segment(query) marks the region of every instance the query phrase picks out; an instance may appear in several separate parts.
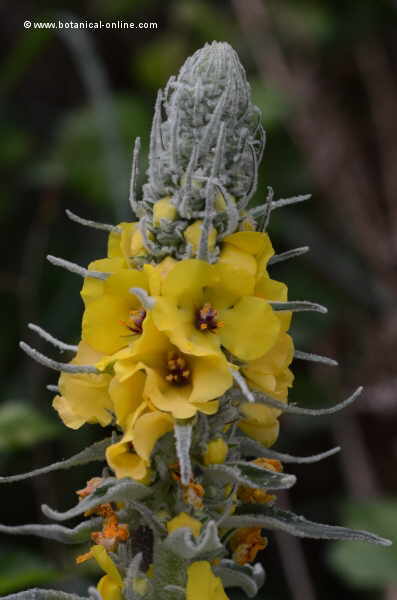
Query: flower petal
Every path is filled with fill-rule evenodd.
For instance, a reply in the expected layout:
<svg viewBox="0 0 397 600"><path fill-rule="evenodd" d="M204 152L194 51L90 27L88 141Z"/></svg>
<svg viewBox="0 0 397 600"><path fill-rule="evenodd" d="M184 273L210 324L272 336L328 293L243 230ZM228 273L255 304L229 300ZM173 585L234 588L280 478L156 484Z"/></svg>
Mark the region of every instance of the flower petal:
<svg viewBox="0 0 397 600"><path fill-rule="evenodd" d="M193 305L179 305L175 299L164 297L157 297L155 306L152 310L153 319L158 329L165 332L172 343L182 352L199 356L213 354L219 353L219 338L217 334L206 332L200 332L195 326L195 321L196 317Z"/></svg>
<svg viewBox="0 0 397 600"><path fill-rule="evenodd" d="M270 447L274 444L278 437L279 429L279 422L276 420L273 424L268 426L255 424L244 421L240 421L238 424L239 428L248 436L257 441L261 442L265 447Z"/></svg>
<svg viewBox="0 0 397 600"><path fill-rule="evenodd" d="M109 576L105 574L100 580L97 586L97 589L100 595L103 600L123 600L123 595L121 591L121 587Z"/></svg>
<svg viewBox="0 0 397 600"><path fill-rule="evenodd" d="M102 295L105 283L105 280L88 277L85 278L81 292L81 296L85 304L97 298ZM88 270L109 273L113 273L123 268L124 264L123 259L116 257L114 258L106 258L91 262L88 267Z"/></svg>
<svg viewBox="0 0 397 600"><path fill-rule="evenodd" d="M187 572L188 576L186 592L186 600L229 600L225 593L221 579L213 574L209 561L199 561L191 564L188 568Z"/></svg>
<svg viewBox="0 0 397 600"><path fill-rule="evenodd" d="M272 279L266 274L258 280L255 289L255 295L268 301L283 302L288 301L288 287L283 283ZM282 331L287 331L290 327L292 316L292 312L288 311L280 311L276 313L278 318L279 319Z"/></svg>
<svg viewBox="0 0 397 600"><path fill-rule="evenodd" d="M111 376L107 374L96 375L92 374L62 373L59 380L60 396L56 396L53 401L53 406L65 424L72 429L77 429L86 423L98 423L103 426L108 425L112 419L113 404L108 391ZM81 342L72 364L94 364L101 355L93 350L86 343Z"/></svg>
<svg viewBox="0 0 397 600"><path fill-rule="evenodd" d="M157 441L165 434L173 429L174 421L170 415L156 411L154 412L147 413L138 418L133 429L133 439L134 447L138 455L147 462L149 462L152 451Z"/></svg>
<svg viewBox="0 0 397 600"><path fill-rule="evenodd" d="M217 276L213 266L204 261L193 259L189 259L177 263L169 273L164 282L162 291L163 295L175 298L182 304L186 303L191 304L192 302L198 306L202 305L202 291L203 287L210 286L217 282Z"/></svg>
<svg viewBox="0 0 397 600"><path fill-rule="evenodd" d="M268 234L260 232L248 231L236 232L224 238L223 242L234 246L246 253L256 256L265 252L269 254L269 259L274 253L274 251Z"/></svg>
<svg viewBox="0 0 397 600"><path fill-rule="evenodd" d="M155 407L162 411L169 412L176 418L181 419L190 418L196 414L197 408L188 400L191 392L191 385L186 385L180 387L168 384L157 372L153 371L147 377L145 388L145 394L151 401Z"/></svg>
<svg viewBox="0 0 397 600"><path fill-rule="evenodd" d="M166 525L169 535L178 529L183 528L190 528L195 537L199 537L202 527L202 523L197 519L184 512L181 512L176 516L172 519L168 521Z"/></svg>
<svg viewBox="0 0 397 600"><path fill-rule="evenodd" d="M120 573L117 568L115 564L108 554L105 548L101 545L94 545L91 549L92 554L98 564L105 573L117 584L121 587L123 583Z"/></svg>
<svg viewBox="0 0 397 600"><path fill-rule="evenodd" d="M130 477L141 482L144 479L147 473L147 465L143 459L130 449L130 440L126 439L133 436L129 433L123 437L123 441L110 445L106 451L106 459L109 465L115 473L117 478Z"/></svg>
<svg viewBox="0 0 397 600"><path fill-rule="evenodd" d="M236 247L229 244L225 244L220 254L218 264L226 264L233 268L237 269L248 274L253 278L255 278L257 273L257 263L254 257Z"/></svg>
<svg viewBox="0 0 397 600"><path fill-rule="evenodd" d="M137 297L129 293L130 287L141 287L146 288L147 282L146 275L133 269L122 269L109 277L103 284L102 294L86 303L86 308L83 318L83 339L89 343L95 349L106 354L112 354L127 345L134 337L125 324L128 319L130 311L142 307Z"/></svg>
<svg viewBox="0 0 397 600"><path fill-rule="evenodd" d="M288 368L293 359L294 349L293 343L290 336L282 332L273 347L263 356L255 360L249 362L242 367L242 371L250 382L251 386L262 391L275 399L283 401L287 399L288 389L292 384L294 377L292 373Z"/></svg>
<svg viewBox="0 0 397 600"><path fill-rule="evenodd" d="M267 302L259 298L247 296L240 299L233 308L228 309L221 312L221 318L224 323L224 327L220 331L221 343L234 355L243 360L252 360L261 356L267 352L274 344L280 331L280 323L275 314Z"/></svg>
<svg viewBox="0 0 397 600"><path fill-rule="evenodd" d="M189 402L194 403L204 403L222 396L233 384L233 379L226 360L220 354L219 356L197 357L191 357L190 361L192 372L192 390L189 398Z"/></svg>
<svg viewBox="0 0 397 600"><path fill-rule="evenodd" d="M135 412L143 400L143 392L146 375L141 369L143 364L139 363L136 366L136 370L134 374L122 383L117 376L112 378L109 388L109 393L114 405L114 410L117 418L117 422L124 430L129 415Z"/></svg>

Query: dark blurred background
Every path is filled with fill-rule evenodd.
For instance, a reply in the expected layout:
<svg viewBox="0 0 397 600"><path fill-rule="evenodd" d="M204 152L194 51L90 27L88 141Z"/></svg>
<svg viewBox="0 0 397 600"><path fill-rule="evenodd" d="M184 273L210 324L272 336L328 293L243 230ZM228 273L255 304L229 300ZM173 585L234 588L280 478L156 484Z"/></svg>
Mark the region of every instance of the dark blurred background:
<svg viewBox="0 0 397 600"><path fill-rule="evenodd" d="M253 98L262 110L268 141L255 203L263 202L268 184L274 187L276 199L311 192L310 202L274 212L269 231L277 252L309 244L310 255L272 266L272 277L288 282L291 299L310 299L329 306L329 315L297 314L293 329L297 348L338 358L340 369L295 361L296 382L290 401L317 408L340 401L362 383L366 391L355 407L329 418L283 417L278 449L304 456L341 444L342 452L323 463L290 467L300 480L283 502L310 519L368 529L397 540L396 402L397 264L397 0L290 0L176 1L145 0L55 0L4 2L0 5L3 57L0 69L1 111L0 171L1 271L0 473L18 473L67 457L104 434L92 425L74 432L65 428L54 413L46 384L56 383L56 376L28 360L17 347L21 338L56 358L56 351L33 337L26 324L33 321L71 344L78 340L82 306L79 298L80 278L50 266L44 259L47 252L83 264L105 254L106 236L66 220L66 207L82 216L111 223L130 218L127 199L133 139L140 134L146 154L155 94L189 55L209 40L229 41L238 52L251 82ZM388 600L397 599L397 550L347 543L301 541L282 535L270 537L270 546L260 555L269 578L260 598L298 600L333 599ZM0 595L34 586L49 586L82 593L98 578L93 565L73 566L79 549L41 540L1 535L0 540ZM44 520L39 510L43 501L61 509L75 503L74 491L100 468L90 466L1 487L1 522L13 525ZM79 31L24 29L23 21L67 20L157 22L157 28Z"/></svg>

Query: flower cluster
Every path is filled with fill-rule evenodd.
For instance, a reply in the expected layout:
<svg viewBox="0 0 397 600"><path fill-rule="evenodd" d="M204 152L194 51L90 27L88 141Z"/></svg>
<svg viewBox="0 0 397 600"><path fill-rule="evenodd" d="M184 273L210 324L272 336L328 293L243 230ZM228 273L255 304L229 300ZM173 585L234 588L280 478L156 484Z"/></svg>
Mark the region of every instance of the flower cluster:
<svg viewBox="0 0 397 600"><path fill-rule="evenodd" d="M288 405L288 392L294 381L290 365L295 357L334 364L333 360L295 350L288 332L294 310L327 311L320 305L304 301L288 301L286 285L269 277L269 265L303 253L303 248L276 255L266 230L272 210L305 197L274 201L271 191L264 206L249 210L248 203L256 188L258 164L263 154L264 138L258 109L252 105L245 74L234 51L226 44L212 43L191 57L158 97L152 131L147 183L143 187L141 200L137 201L138 141L134 149L130 202L138 220L113 226L94 223L67 212L74 221L110 231L106 257L92 262L86 269L52 256L49 261L83 276L82 297L84 305L80 343L76 347L64 344L37 326L30 327L63 350L74 351L74 358L66 364L51 360L22 342L22 348L40 363L61 371L53 406L66 426L75 430L88 423L112 428L112 435L66 461L28 475L100 460L106 465L100 477L93 477L79 493L78 505L63 513L43 506L46 516L61 521L83 514L87 519L71 530L54 525L26 526L23 531L70 543L86 540L91 546L76 559L79 564L94 558L104 574L89 597L115 600L227 600L225 588L237 585L254 598L264 581L264 570L255 557L268 545L262 530L281 529L297 536L358 539L386 545L388 541L368 533L313 523L276 507L276 490L290 488L297 479L284 471L282 463L310 462L331 456L338 448L310 458L293 457L271 449L278 436L281 412L321 414L339 409L310 410ZM361 393L359 388L340 408L354 400ZM24 476L0 478L8 483ZM19 527L6 529L18 534Z"/></svg>
<svg viewBox="0 0 397 600"><path fill-rule="evenodd" d="M212 264L196 259L175 260L168 257L156 265L146 264L140 269L129 266L122 247L134 247L136 240L129 224L120 224L121 233L111 233L108 258L91 263L89 270L105 269L109 275L104 281L86 277L81 294L85 305L82 329L82 339L72 364L94 364L100 373L62 373L59 383L60 394L52 403L67 427L77 428L87 422L107 425L113 422L124 435L107 449L107 462L118 477L131 477L144 482L149 475L151 453L157 441L181 420L196 418L197 414L215 415L237 379L244 377L251 388L285 403L293 377L289 367L293 357L293 342L286 332L292 313L273 311L269 301L286 301L286 286L270 278L266 271L266 263L274 253L267 233L248 231L237 232L224 238L217 263ZM238 426L251 437L269 446L277 439L279 410L258 403L242 402Z"/></svg>

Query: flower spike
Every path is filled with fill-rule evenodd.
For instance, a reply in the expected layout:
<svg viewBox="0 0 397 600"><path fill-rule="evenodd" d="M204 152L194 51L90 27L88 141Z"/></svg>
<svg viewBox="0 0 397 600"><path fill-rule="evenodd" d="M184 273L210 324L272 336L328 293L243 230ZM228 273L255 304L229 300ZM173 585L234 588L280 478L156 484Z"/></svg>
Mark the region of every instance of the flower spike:
<svg viewBox="0 0 397 600"><path fill-rule="evenodd" d="M46 388L53 393L52 405L65 425L74 431L86 424L109 429L109 436L65 460L16 475L0 477L0 485L96 461L101 464L92 478L78 488L72 507L61 512L42 503L42 514L58 523L79 517L84 521L72 528L55 525L0 526L0 533L35 535L68 543L85 542L89 545L75 561L95 560L103 573L96 587L88 588L88 599L52 590L32 590L8 596L8 600L219 600L227 600L225 588L238 587L250 598L257 597L266 577L260 563L254 564L257 553L268 545L262 529L277 529L299 537L357 540L389 546L389 540L367 532L314 523L277 507L277 491L291 488L298 479L282 464L311 464L339 453L339 446L311 456L296 456L271 449L278 437L282 413L311 416L332 415L353 403L363 391L361 387L340 403L324 408L305 408L292 403L288 395L295 379L291 364L295 358L336 367L336 360L295 349L290 330L291 313L303 311L326 313L326 307L310 301L288 301L286 283L270 278L268 266L306 254L307 245L275 254L267 231L272 211L307 200L310 194L276 200L270 185L263 206L250 209L248 204L257 187L259 167L266 141L259 108L252 104L246 75L235 51L226 43L214 42L197 51L158 93L151 132L146 183L138 189L140 138L134 144L128 201L136 219L115 226L84 219L67 210L68 218L80 224L109 232L107 256L90 264L96 271L50 255L48 261L84 278L81 294L85 306L79 345L66 344L32 322L28 327L59 350L75 352L72 362L57 362L21 341L21 349L42 365L60 372L59 380Z"/></svg>

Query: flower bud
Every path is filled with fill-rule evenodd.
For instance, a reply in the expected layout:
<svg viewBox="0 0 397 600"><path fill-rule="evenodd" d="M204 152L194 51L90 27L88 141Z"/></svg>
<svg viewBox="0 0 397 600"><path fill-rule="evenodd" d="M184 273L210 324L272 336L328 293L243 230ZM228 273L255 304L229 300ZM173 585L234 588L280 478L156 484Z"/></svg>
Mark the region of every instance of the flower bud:
<svg viewBox="0 0 397 600"><path fill-rule="evenodd" d="M194 536L197 537L200 535L202 524L199 520L192 517L185 512L181 512L175 517L169 521L168 521L166 526L169 534L176 530L180 528L190 528Z"/></svg>
<svg viewBox="0 0 397 600"><path fill-rule="evenodd" d="M213 440L208 443L206 452L203 455L203 461L205 465L215 464L219 464L224 463L228 453L228 446L226 442L221 438Z"/></svg>
<svg viewBox="0 0 397 600"><path fill-rule="evenodd" d="M140 596L144 596L146 594L148 587L148 582L146 578L144 577L135 577L134 576L132 585L133 591L134 593Z"/></svg>
<svg viewBox="0 0 397 600"><path fill-rule="evenodd" d="M142 234L138 228L136 228L132 234L131 236L130 245L130 250L131 256L135 256L143 254L147 254L144 246Z"/></svg>
<svg viewBox="0 0 397 600"><path fill-rule="evenodd" d="M199 246L202 229L202 221L200 220L194 223L186 228L184 232L184 236L187 243L191 244L194 253L196 253ZM212 226L208 236L208 249L210 252L214 250L216 241L217 230Z"/></svg>
<svg viewBox="0 0 397 600"><path fill-rule="evenodd" d="M153 207L153 226L160 226L160 219L166 219L171 221L175 220L177 213L176 207L172 202L170 196L166 196L155 203Z"/></svg>

